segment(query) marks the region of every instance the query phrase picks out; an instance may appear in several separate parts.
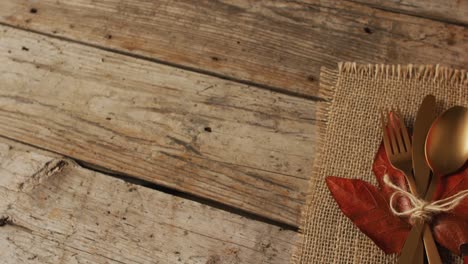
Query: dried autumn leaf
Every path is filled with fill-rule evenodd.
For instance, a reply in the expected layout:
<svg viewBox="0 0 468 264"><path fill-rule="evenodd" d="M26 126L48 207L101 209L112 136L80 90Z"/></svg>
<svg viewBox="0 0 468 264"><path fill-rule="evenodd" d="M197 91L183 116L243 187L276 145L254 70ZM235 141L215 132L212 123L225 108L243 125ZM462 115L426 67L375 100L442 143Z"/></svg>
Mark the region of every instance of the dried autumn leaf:
<svg viewBox="0 0 468 264"><path fill-rule="evenodd" d="M434 219L431 224L432 229L436 240L440 244L451 251L459 255L460 253L460 246L464 244L468 243L468 198L465 198L465 200L459 204L456 208L449 212L440 214L434 217ZM468 165L462 170L455 174L443 177L435 195L434 200L444 199L464 190L468 190Z"/></svg>
<svg viewBox="0 0 468 264"><path fill-rule="evenodd" d="M385 184L383 179L385 175L388 175L390 181L404 190L408 191L409 190L405 176L402 172L394 168L390 163L388 158L383 144L381 144L376 154L373 164L372 168L380 189L385 198L389 201L391 196L394 192L394 190ZM394 205L397 210L402 211L410 209L411 207L410 201L405 197L399 197L397 201Z"/></svg>
<svg viewBox="0 0 468 264"><path fill-rule="evenodd" d="M460 246L464 244L468 243L468 222L463 220L458 216L453 214L447 213L437 215L433 221L432 228L434 236L437 242L454 253L460 256Z"/></svg>
<svg viewBox="0 0 468 264"><path fill-rule="evenodd" d="M326 182L328 187L336 201L345 215L351 219L358 228L375 242L378 247L388 254L392 253L396 253L400 251L410 230L410 225L392 214L387 201L377 188L364 181L355 179L348 179L336 177L327 177Z"/></svg>
<svg viewBox="0 0 468 264"><path fill-rule="evenodd" d="M459 192L464 190L468 190L468 165L459 172L455 174L443 177L434 197L434 200L438 200L446 198L454 195ZM450 212L460 217L465 221L468 221L468 198L466 198L464 202L460 203L455 209Z"/></svg>

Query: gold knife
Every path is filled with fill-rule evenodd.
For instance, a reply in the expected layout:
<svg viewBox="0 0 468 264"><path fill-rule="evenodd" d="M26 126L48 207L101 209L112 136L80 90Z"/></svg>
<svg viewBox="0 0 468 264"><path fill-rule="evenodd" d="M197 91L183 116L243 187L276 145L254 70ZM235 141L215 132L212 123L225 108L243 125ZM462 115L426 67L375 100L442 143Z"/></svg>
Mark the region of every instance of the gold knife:
<svg viewBox="0 0 468 264"><path fill-rule="evenodd" d="M433 122L437 118L436 107L436 100L434 95L427 95L424 99L418 110L414 126L413 137L412 162L413 162L413 172L418 192L421 198L425 196L430 178L431 171L426 161L425 154L425 143L428 132Z"/></svg>
<svg viewBox="0 0 468 264"><path fill-rule="evenodd" d="M425 197L425 196L430 178L431 171L426 161L425 154L425 143L428 132L433 122L437 118L436 107L436 101L434 95L427 95L424 99L418 111L415 122L413 134L413 148L412 152L413 168L413 173L420 197ZM429 264L440 264L441 262L439 254L432 235L427 225L424 225L424 246L425 246ZM421 245L421 238L419 237L414 238L416 232L420 234L423 231L413 232L417 230L412 230L408 237L408 242L412 240ZM412 253L405 251L405 246L402 251L402 257ZM412 261L416 261L421 257L415 254Z"/></svg>
<svg viewBox="0 0 468 264"><path fill-rule="evenodd" d="M430 179L431 171L427 163L425 155L425 143L428 132L432 124L437 117L435 96L431 95L427 95L424 99L417 114L414 127L413 140L418 141L413 143L413 167L414 173L418 187L417 187L421 197L426 197L427 190ZM442 263L439 253L429 226L427 223L424 227L424 231L423 239L428 261L429 264L437 264ZM416 162L414 161L416 156Z"/></svg>

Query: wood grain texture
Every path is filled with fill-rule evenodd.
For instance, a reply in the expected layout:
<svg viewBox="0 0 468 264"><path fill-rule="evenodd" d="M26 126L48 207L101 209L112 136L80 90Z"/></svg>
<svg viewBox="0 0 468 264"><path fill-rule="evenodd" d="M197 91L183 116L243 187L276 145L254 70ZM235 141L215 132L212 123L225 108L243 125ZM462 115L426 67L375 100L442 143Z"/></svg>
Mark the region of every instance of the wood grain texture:
<svg viewBox="0 0 468 264"><path fill-rule="evenodd" d="M204 0L195 2L188 0L173 1L149 0L122 1L118 0L97 1L89 0L58 1L54 0L31 1L25 0L0 0L0 22L96 45L107 48L144 56L149 58L241 80L269 86L281 90L311 96L318 96L318 85L320 66L335 67L338 61L354 61L362 63L442 64L463 68L468 64L468 29L458 26L412 16L396 14L353 2L334 0L317 1L313 0L294 1L258 0Z"/></svg>
<svg viewBox="0 0 468 264"><path fill-rule="evenodd" d="M412 15L434 19L450 23L453 23L468 26L468 1L460 0L387 0L350 0L352 1L366 4L373 7L386 10L390 10L394 12L404 13Z"/></svg>
<svg viewBox="0 0 468 264"><path fill-rule="evenodd" d="M325 104L256 88L245 85L92 48L6 27L0 28L0 134L119 172L234 206L262 216L295 225L303 203L314 156L315 136L319 125L324 123L315 119L318 110Z"/></svg>
<svg viewBox="0 0 468 264"><path fill-rule="evenodd" d="M288 263L295 232L252 220L217 209L150 189L127 183L115 178L82 168L70 160L9 141L0 138L0 206L0 258L2 264L37 263L44 264L77 263L175 263L224 264L247 263L257 264L262 263Z"/></svg>

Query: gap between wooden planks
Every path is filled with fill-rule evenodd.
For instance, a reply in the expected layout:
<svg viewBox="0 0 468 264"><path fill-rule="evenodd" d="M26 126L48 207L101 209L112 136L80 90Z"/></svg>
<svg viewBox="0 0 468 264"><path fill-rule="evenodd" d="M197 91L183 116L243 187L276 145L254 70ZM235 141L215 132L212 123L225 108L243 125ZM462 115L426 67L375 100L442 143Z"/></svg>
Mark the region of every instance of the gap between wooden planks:
<svg viewBox="0 0 468 264"><path fill-rule="evenodd" d="M360 2L376 8L387 10L400 13L406 13L411 15L433 19L449 23L453 23L465 26L468 26L468 1L452 0L402 0L398 1L378 0L351 0L354 2Z"/></svg>
<svg viewBox="0 0 468 264"><path fill-rule="evenodd" d="M397 14L353 2L334 0L315 1L311 0L293 1L206 0L194 2L189 0L175 1L136 0L132 1L111 0L98 2L90 0L60 1L50 0L38 1L10 0L0 2L0 22L95 45L108 49L136 54L161 62L257 85L300 95L310 98L318 97L319 70L321 66L334 67L338 61L357 61L362 63L441 64L463 68L468 62L468 30L463 27L412 16ZM444 11L455 13L459 10L455 7Z"/></svg>
<svg viewBox="0 0 468 264"><path fill-rule="evenodd" d="M324 122L315 119L316 113L326 104L256 88L241 84L137 59L0 25L0 135L56 152L119 172L236 207L246 211L288 224L297 226L301 207L304 203L308 180L311 171L317 130Z"/></svg>
<svg viewBox="0 0 468 264"><path fill-rule="evenodd" d="M178 263L220 264L225 263L275 263L280 264L288 262L295 237L295 232L252 220L204 205L135 185L82 168L70 160L63 157L0 138L0 237L0 257L2 264L27 263L53 264L58 263Z"/></svg>

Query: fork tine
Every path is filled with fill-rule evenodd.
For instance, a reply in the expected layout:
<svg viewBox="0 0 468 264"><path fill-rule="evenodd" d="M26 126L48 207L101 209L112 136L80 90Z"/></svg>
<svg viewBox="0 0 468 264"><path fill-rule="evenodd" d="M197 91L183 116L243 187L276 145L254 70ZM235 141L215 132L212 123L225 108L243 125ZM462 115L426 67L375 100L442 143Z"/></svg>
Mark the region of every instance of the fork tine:
<svg viewBox="0 0 468 264"><path fill-rule="evenodd" d="M404 127L401 122L402 118L398 111L396 111L392 109L393 119L390 125L391 125L395 132L395 136L398 143L399 151L400 149L399 153L403 153L407 151L408 149L406 145L405 147L405 143L403 140L402 135L404 128Z"/></svg>
<svg viewBox="0 0 468 264"><path fill-rule="evenodd" d="M406 148L408 152L411 151L412 145L409 134L403 119L403 115L402 115L400 110L398 108L398 114L400 118L400 124L403 137L403 138L405 142Z"/></svg>
<svg viewBox="0 0 468 264"><path fill-rule="evenodd" d="M385 119L384 111L382 108L380 112L381 116L381 121L383 134L383 138L384 146L387 156L390 157L392 154L392 149L390 143L388 132Z"/></svg>
<svg viewBox="0 0 468 264"><path fill-rule="evenodd" d="M392 116L388 115L389 117L389 121L387 124L387 129L389 136L392 148L393 148L393 154L397 154L400 152L398 146L398 145L395 138L395 133L396 133L395 129L394 129L392 124L393 124L392 120L390 119L391 117Z"/></svg>

